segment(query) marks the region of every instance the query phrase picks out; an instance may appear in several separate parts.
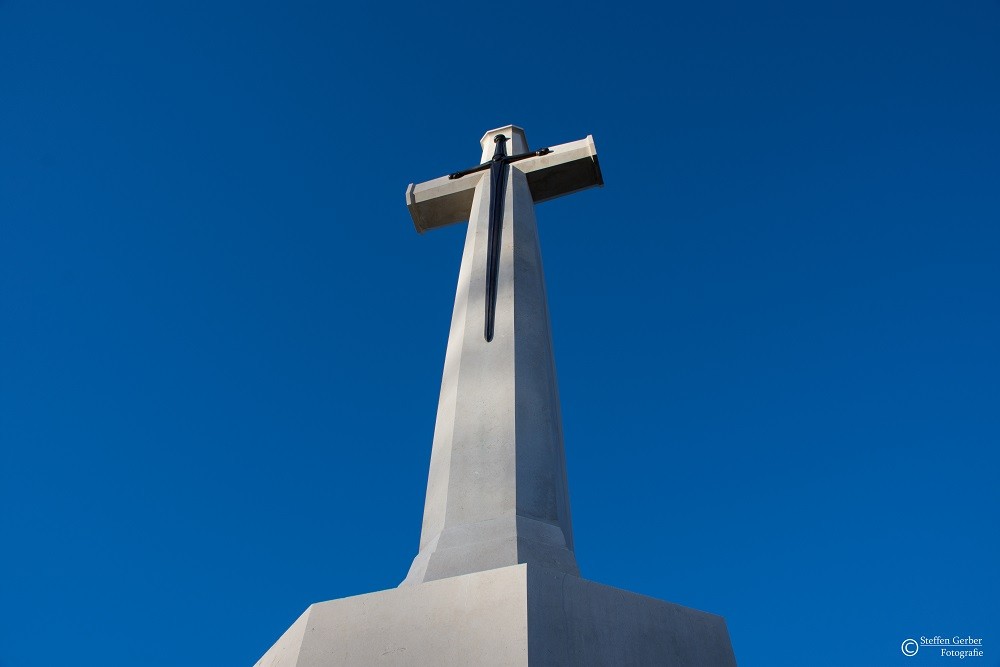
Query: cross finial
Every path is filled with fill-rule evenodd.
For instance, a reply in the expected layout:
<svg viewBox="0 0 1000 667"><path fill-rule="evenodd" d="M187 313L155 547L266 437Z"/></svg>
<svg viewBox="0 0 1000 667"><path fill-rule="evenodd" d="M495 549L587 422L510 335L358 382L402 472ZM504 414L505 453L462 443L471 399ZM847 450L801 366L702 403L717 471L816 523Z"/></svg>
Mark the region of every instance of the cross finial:
<svg viewBox="0 0 1000 667"><path fill-rule="evenodd" d="M489 131L484 134L480 142L483 152L481 162L487 162L492 158L494 146L497 141L499 136L505 136L508 140L506 148L508 155L514 155L529 151L524 130L518 126L512 125L503 126Z"/></svg>

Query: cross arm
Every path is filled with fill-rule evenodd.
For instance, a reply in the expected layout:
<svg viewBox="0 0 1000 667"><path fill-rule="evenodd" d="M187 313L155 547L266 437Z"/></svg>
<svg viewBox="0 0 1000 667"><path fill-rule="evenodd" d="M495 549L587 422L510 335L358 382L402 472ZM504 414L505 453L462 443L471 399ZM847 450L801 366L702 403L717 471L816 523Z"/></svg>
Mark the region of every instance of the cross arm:
<svg viewBox="0 0 1000 667"><path fill-rule="evenodd" d="M584 139L551 147L548 153L519 160L510 166L525 172L533 200L537 203L596 186L603 186L603 180L592 135ZM458 179L445 176L418 184L409 184L406 193L406 201L417 232L467 220L470 214L474 190L484 172L478 171L462 172Z"/></svg>
<svg viewBox="0 0 1000 667"><path fill-rule="evenodd" d="M536 158L520 161L515 167L524 172L535 204L579 191L604 184L592 134L584 139L552 147L549 153Z"/></svg>
<svg viewBox="0 0 1000 667"><path fill-rule="evenodd" d="M480 179L482 172L477 171L455 179L445 176L418 184L409 184L406 193L406 202L417 231L422 233L426 230L459 222L469 218L475 188Z"/></svg>

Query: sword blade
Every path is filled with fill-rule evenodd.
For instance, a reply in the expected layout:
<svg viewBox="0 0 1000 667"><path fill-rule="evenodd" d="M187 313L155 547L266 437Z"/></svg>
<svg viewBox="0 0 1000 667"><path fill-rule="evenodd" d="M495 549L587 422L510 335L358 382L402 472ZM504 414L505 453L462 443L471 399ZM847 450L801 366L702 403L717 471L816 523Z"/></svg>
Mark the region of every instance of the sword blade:
<svg viewBox="0 0 1000 667"><path fill-rule="evenodd" d="M501 160L494 160L490 168L490 200L487 259L486 294L484 335L487 342L492 342L494 335L497 297L498 293L499 263L507 175L508 169L506 162Z"/></svg>

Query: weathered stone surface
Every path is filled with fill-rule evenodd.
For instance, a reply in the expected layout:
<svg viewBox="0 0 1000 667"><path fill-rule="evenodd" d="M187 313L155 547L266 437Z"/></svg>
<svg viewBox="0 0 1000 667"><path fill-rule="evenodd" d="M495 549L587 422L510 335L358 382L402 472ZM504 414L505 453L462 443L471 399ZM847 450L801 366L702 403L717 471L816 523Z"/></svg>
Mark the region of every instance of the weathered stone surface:
<svg viewBox="0 0 1000 667"><path fill-rule="evenodd" d="M736 667L724 618L530 565L518 565L312 605L261 659L255 667L347 667L412 665L543 666L595 666Z"/></svg>

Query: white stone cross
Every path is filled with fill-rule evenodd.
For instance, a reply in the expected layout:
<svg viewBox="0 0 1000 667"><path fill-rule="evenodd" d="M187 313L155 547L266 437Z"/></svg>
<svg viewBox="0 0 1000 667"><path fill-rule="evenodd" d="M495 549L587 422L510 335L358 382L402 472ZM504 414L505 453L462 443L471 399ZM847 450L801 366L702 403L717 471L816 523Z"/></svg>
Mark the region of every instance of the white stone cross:
<svg viewBox="0 0 1000 667"><path fill-rule="evenodd" d="M575 575L579 574L574 556L559 402L547 304L533 204L603 184L592 136L529 155L523 129L509 125L486 133L481 141L484 165L492 160L499 136L510 140L510 154L518 159L501 171L502 187L492 185L489 169L471 170L408 187L405 199L418 232L469 219L469 224L459 277L436 420L419 551L402 586L528 562ZM490 209L495 189L500 198L494 202L494 243L490 242ZM491 294L487 283L496 281Z"/></svg>
<svg viewBox="0 0 1000 667"><path fill-rule="evenodd" d="M482 141L484 166L407 188L407 202L418 231L469 219L437 412L419 551L399 588L312 604L257 663L256 667L454 666L502 666L670 665L674 667L737 667L724 618L580 578L574 553L558 392L533 203L603 183L592 138L554 147L543 155L528 155L523 130L510 126L488 132ZM511 155L503 155L503 147L493 141L500 135L510 138ZM493 336L488 325L490 298L495 299Z"/></svg>

